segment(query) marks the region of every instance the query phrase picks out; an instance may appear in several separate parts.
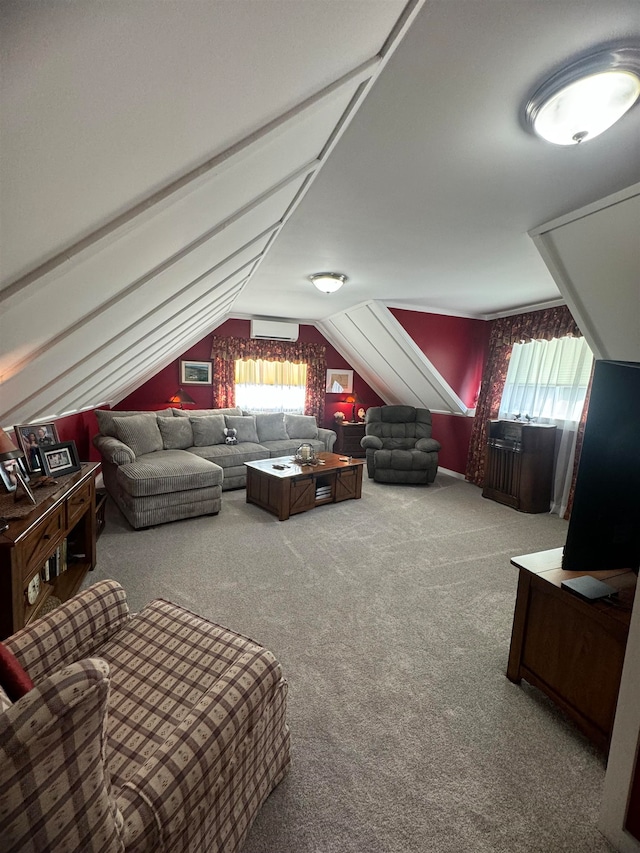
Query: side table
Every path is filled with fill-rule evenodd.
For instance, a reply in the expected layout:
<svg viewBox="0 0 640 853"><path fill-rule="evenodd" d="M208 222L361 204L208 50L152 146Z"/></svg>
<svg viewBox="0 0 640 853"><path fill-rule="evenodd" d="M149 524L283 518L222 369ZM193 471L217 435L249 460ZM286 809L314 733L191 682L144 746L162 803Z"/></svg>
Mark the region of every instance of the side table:
<svg viewBox="0 0 640 853"><path fill-rule="evenodd" d="M580 730L602 750L608 751L613 725L637 578L631 570L620 569L607 571L581 572L566 571L561 568L562 548L515 557L510 562L520 570L507 674L514 684L524 679L550 697L576 724ZM617 603L584 600L561 587L562 580L589 575L618 589Z"/></svg>
<svg viewBox="0 0 640 853"><path fill-rule="evenodd" d="M358 458L364 458L367 452L360 446L360 441L365 435L365 422L343 422L335 424L335 429L337 436L334 452Z"/></svg>

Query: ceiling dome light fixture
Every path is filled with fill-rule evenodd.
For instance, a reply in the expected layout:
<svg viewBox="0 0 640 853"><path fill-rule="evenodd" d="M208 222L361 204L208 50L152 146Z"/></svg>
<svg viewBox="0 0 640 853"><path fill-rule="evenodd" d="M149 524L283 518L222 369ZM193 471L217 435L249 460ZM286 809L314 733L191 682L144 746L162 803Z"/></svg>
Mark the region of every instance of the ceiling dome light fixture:
<svg viewBox="0 0 640 853"><path fill-rule="evenodd" d="M577 60L555 74L539 87L525 106L525 119L528 125L537 135L554 144L561 145L575 145L594 138L610 127L632 107L640 95L640 47L621 47L616 49L603 49Z"/></svg>
<svg viewBox="0 0 640 853"><path fill-rule="evenodd" d="M344 283L348 280L347 276L342 274L330 272L316 273L308 277L319 291L326 293L333 293L340 289Z"/></svg>

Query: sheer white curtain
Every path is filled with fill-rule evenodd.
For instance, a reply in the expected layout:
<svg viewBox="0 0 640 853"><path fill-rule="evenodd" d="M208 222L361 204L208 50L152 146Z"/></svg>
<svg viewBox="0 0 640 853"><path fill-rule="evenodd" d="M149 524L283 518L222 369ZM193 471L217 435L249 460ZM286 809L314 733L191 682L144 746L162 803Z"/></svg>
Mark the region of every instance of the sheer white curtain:
<svg viewBox="0 0 640 853"><path fill-rule="evenodd" d="M540 423L548 423L557 425L556 454L552 499L550 511L563 516L567 506L572 476L578 425L584 404L593 362L593 355L583 337L565 337L548 341L538 340L514 345L509 366L499 412L499 418L529 417Z"/></svg>

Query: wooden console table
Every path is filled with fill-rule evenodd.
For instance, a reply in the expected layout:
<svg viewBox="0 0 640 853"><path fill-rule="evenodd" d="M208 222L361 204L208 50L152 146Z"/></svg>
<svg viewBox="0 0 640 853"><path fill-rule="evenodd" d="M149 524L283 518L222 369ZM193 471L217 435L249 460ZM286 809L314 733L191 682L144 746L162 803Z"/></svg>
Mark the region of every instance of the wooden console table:
<svg viewBox="0 0 640 853"><path fill-rule="evenodd" d="M561 568L562 548L515 557L510 562L520 570L507 674L510 680L517 683L524 679L550 697L599 748L607 752L613 725L636 583L636 574L629 570L582 572L565 571ZM561 581L586 574L604 581L618 590L617 605L603 601L586 601L561 587Z"/></svg>
<svg viewBox="0 0 640 853"><path fill-rule="evenodd" d="M29 623L40 615L48 599L53 596L64 602L78 591L88 571L94 568L96 561L96 526L95 479L100 463L83 464L81 471L65 479L65 483L23 517L11 520L8 528L0 534L0 640L5 638ZM39 592L30 604L26 593L35 576L39 576Z"/></svg>

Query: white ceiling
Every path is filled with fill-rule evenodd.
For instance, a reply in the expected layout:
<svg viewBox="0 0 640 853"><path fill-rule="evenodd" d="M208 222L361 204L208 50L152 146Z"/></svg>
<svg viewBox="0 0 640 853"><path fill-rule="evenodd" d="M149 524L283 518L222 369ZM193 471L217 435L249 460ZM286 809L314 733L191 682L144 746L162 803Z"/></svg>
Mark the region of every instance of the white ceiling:
<svg viewBox="0 0 640 853"><path fill-rule="evenodd" d="M525 132L519 122L519 109L528 92L552 71L582 51L606 41L634 37L640 43L640 3L636 0L437 0L427 1L305 198L234 305L234 310L317 319L371 298L402 307L482 317L523 309L560 298L558 289L527 233L534 227L634 183L640 178L640 105L607 133L580 147L564 148L550 145ZM344 272L351 279L337 295L316 294L305 276L324 269Z"/></svg>
<svg viewBox="0 0 640 853"><path fill-rule="evenodd" d="M525 96L542 78L579 52L619 37L640 39L640 4L635 0L538 0L139 0L5 0L0 4L1 74L0 152L0 424L21 422L118 400L230 316L278 316L321 325L368 302L484 318L561 300L559 291L527 231L640 180L640 106L605 135L578 148L562 149L544 144L521 129L517 113ZM346 273L350 280L337 295L318 294L306 276L327 269Z"/></svg>

